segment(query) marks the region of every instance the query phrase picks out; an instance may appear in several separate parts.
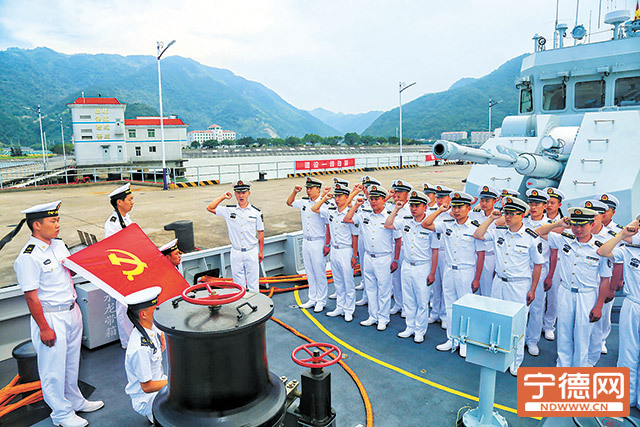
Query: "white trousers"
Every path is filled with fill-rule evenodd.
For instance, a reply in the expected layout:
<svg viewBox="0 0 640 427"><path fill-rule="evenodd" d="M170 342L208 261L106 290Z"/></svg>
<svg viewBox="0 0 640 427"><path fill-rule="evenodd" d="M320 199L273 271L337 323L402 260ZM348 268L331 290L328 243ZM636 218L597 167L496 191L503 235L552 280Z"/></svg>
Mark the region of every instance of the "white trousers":
<svg viewBox="0 0 640 427"><path fill-rule="evenodd" d="M594 324L589 322L589 315L596 302L598 292L595 291L583 293L574 293L560 285L558 289L558 293L557 308L558 312L557 329L557 349L558 353L557 364L558 367L588 367L588 352L591 332Z"/></svg>
<svg viewBox="0 0 640 427"><path fill-rule="evenodd" d="M127 347L131 333L133 329L133 325L127 316L127 306L123 304L116 300L116 313L117 327L120 341L123 348Z"/></svg>
<svg viewBox="0 0 640 427"><path fill-rule="evenodd" d="M452 315L452 304L464 295L472 293L471 284L474 278L476 269L475 266L459 266L458 269L454 269L450 266L445 266L442 279L444 301L446 309L447 328L446 332L449 339L450 339L451 322L453 322Z"/></svg>
<svg viewBox="0 0 640 427"><path fill-rule="evenodd" d="M40 339L40 330L33 318L31 318L31 339L37 354L38 373L40 377L44 400L52 410L51 418L54 423L60 423L82 407L86 401L78 387L78 376L83 327L81 311L77 305L73 309L67 311L44 313L45 319L56 335L55 344L51 347L46 346Z"/></svg>
<svg viewBox="0 0 640 427"><path fill-rule="evenodd" d="M351 265L351 259L353 252L353 248L346 248L338 249L332 248L330 260L336 294L336 309L341 310L346 314L353 314L355 307L355 286L353 274L353 269Z"/></svg>
<svg viewBox="0 0 640 427"><path fill-rule="evenodd" d="M400 305L404 310L403 301L403 285L402 274L401 272L404 259L404 254L403 256L402 250L398 262L398 267L394 273L392 273L392 292L393 298L396 304Z"/></svg>
<svg viewBox="0 0 640 427"><path fill-rule="evenodd" d="M326 305L327 299L327 295L326 261L322 252L325 242L324 238L310 241L303 238L303 260L309 286L308 291L309 300L315 303L319 302Z"/></svg>
<svg viewBox="0 0 640 427"><path fill-rule="evenodd" d="M233 282L240 285L244 286L248 291L259 292L259 275L258 248L257 246L245 252L232 248L231 251L230 258Z"/></svg>
<svg viewBox="0 0 640 427"><path fill-rule="evenodd" d="M528 321L527 325L525 342L528 346L533 345L537 345L540 339L542 330L546 299L546 293L544 290L544 284L543 282L548 273L548 263L542 264L540 277L536 289L534 301L530 304L529 309ZM526 302L526 294L525 296L525 304Z"/></svg>
<svg viewBox="0 0 640 427"><path fill-rule="evenodd" d="M375 319L378 324L385 324L389 323L391 291L392 289L390 268L393 258L391 254L380 256L372 257L369 253L365 253L365 260L364 279L365 289L368 299L368 311L369 317Z"/></svg>
<svg viewBox="0 0 640 427"><path fill-rule="evenodd" d="M640 366L640 304L632 301L627 297L623 301L620 313L619 330L619 354L617 364L618 367L628 367L630 370L630 407L637 406L640 393L638 377Z"/></svg>
<svg viewBox="0 0 640 427"><path fill-rule="evenodd" d="M402 267L403 314L405 314L406 328L418 334L425 335L427 331L429 315L429 301L430 291L424 278L428 276L431 269L431 262L419 265L412 265L405 261Z"/></svg>
<svg viewBox="0 0 640 427"><path fill-rule="evenodd" d="M557 318L557 308L558 290L561 285L560 282L559 266L557 266L552 279L552 287L546 293L546 310L543 319L543 331L555 331L555 326ZM545 276L542 280L544 283Z"/></svg>
<svg viewBox="0 0 640 427"><path fill-rule="evenodd" d="M446 309L443 293L443 284L442 279L445 262L442 260L443 253L441 253L436 270L435 279L434 283L429 287L430 295L430 300L432 304L431 317L436 320L440 319L442 321L446 322L447 318ZM425 282L426 284L426 277Z"/></svg>
<svg viewBox="0 0 640 427"><path fill-rule="evenodd" d="M611 309L614 301L611 301L603 305L601 316L601 319L594 323L590 337L588 361L590 366L595 366L601 357L602 346L606 339L605 333L607 329L610 331L610 323Z"/></svg>
<svg viewBox="0 0 640 427"><path fill-rule="evenodd" d="M526 307L526 297L531 285L531 279L524 279L515 281L505 282L496 275L492 285L492 298L515 302L525 304L526 309L525 316L529 315L529 307ZM524 358L524 348L525 340L524 336L519 339L516 354L514 361L513 368L517 369L521 364Z"/></svg>
<svg viewBox="0 0 640 427"><path fill-rule="evenodd" d="M493 277L495 272L495 253L491 253L485 252L485 257L482 274L480 280L480 286L479 295L486 296L491 296L491 289L493 281Z"/></svg>

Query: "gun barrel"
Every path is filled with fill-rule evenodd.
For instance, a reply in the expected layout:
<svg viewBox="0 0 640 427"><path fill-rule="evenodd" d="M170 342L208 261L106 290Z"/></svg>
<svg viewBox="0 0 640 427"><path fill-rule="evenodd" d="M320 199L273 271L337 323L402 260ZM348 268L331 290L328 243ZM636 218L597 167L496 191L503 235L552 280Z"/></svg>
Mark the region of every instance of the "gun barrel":
<svg viewBox="0 0 640 427"><path fill-rule="evenodd" d="M533 178L546 178L555 180L561 177L564 170L564 164L556 160L538 155L529 153L524 153L519 155L514 167L517 172L525 176Z"/></svg>
<svg viewBox="0 0 640 427"><path fill-rule="evenodd" d="M433 147L433 154L438 158L446 160L457 160L468 161L480 164L492 164L505 167L513 166L516 160L507 155L493 153L488 150L481 148L475 148L467 147L445 140L438 140Z"/></svg>

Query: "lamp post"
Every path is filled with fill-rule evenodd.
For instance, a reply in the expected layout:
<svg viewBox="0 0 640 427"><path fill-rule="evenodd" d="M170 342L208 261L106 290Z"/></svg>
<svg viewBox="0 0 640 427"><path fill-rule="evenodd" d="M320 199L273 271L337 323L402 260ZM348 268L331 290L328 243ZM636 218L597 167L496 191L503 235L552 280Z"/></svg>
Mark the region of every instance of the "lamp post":
<svg viewBox="0 0 640 427"><path fill-rule="evenodd" d="M41 143L43 162L43 169L47 171L47 167L45 153L44 139L42 123L41 109L39 104L36 109L30 107L26 107L26 105L24 108L32 111L37 113L38 115L39 124L40 130Z"/></svg>
<svg viewBox="0 0 640 427"><path fill-rule="evenodd" d="M161 74L160 61L162 56L165 52L171 45L175 43L175 40L173 40L165 47L163 42L157 41L157 47L158 81L159 93L160 115L161 144L162 158L163 182L163 190L168 190L167 179L167 174L164 136L163 117L162 92L161 79Z"/></svg>
<svg viewBox="0 0 640 427"><path fill-rule="evenodd" d="M403 138L402 127L402 104L401 95L404 90L416 84L415 82L408 84L400 81L399 86L399 131L400 153L400 157L399 166L401 167L403 166L402 157L402 142Z"/></svg>
<svg viewBox="0 0 640 427"><path fill-rule="evenodd" d="M496 101L495 101L491 99L489 101L488 123L488 129L491 134L492 118L492 107L499 104L503 102L502 100Z"/></svg>

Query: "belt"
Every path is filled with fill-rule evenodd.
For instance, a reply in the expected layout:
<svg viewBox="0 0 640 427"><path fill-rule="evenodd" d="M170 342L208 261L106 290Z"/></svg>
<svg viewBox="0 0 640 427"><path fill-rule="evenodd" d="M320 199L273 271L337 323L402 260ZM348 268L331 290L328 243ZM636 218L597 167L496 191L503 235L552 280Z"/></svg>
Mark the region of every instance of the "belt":
<svg viewBox="0 0 640 427"><path fill-rule="evenodd" d="M72 310L75 306L75 301L74 301L69 305L63 305L50 307L48 306L42 306L44 312L50 313L51 312L64 312Z"/></svg>
<svg viewBox="0 0 640 427"><path fill-rule="evenodd" d="M596 287L588 288L580 288L570 287L568 284L564 283L561 279L560 283L563 287L573 293L588 293L596 291Z"/></svg>
<svg viewBox="0 0 640 427"><path fill-rule="evenodd" d="M510 278L499 276L501 275L496 274L496 278L497 277L504 282L515 282L529 280L526 278Z"/></svg>
<svg viewBox="0 0 640 427"><path fill-rule="evenodd" d="M427 264L431 262L430 260L416 261L409 260L405 259L404 262L405 262L412 266L416 266L423 265Z"/></svg>
<svg viewBox="0 0 640 427"><path fill-rule="evenodd" d="M254 245L250 247L243 247L245 248L237 247L232 247L233 249L238 251L245 252L249 251L255 248L258 245Z"/></svg>
<svg viewBox="0 0 640 427"><path fill-rule="evenodd" d="M377 258L386 256L390 256L391 254L391 252L381 253L376 253L366 252L367 254L368 255L373 258Z"/></svg>
<svg viewBox="0 0 640 427"><path fill-rule="evenodd" d="M449 267L454 270L459 270L463 268L473 268L476 266L472 265L450 265Z"/></svg>
<svg viewBox="0 0 640 427"><path fill-rule="evenodd" d="M305 240L310 241L315 241L323 239L325 239L325 236L320 236L316 237L304 237Z"/></svg>
<svg viewBox="0 0 640 427"><path fill-rule="evenodd" d="M353 247L350 245L332 245L332 248L335 249L350 249Z"/></svg>

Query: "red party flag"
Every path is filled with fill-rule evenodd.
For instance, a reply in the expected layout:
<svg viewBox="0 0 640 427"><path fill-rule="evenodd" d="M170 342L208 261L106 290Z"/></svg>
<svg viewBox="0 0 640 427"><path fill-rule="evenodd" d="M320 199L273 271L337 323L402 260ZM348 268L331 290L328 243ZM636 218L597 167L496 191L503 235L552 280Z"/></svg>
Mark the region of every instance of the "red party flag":
<svg viewBox="0 0 640 427"><path fill-rule="evenodd" d="M67 258L63 262L66 267L82 276L120 302L125 303L124 298L131 293L153 286L163 287L157 302L161 303L168 299L178 296L189 285L172 263L159 251L137 224L132 224L117 233L103 240L77 252Z"/></svg>

